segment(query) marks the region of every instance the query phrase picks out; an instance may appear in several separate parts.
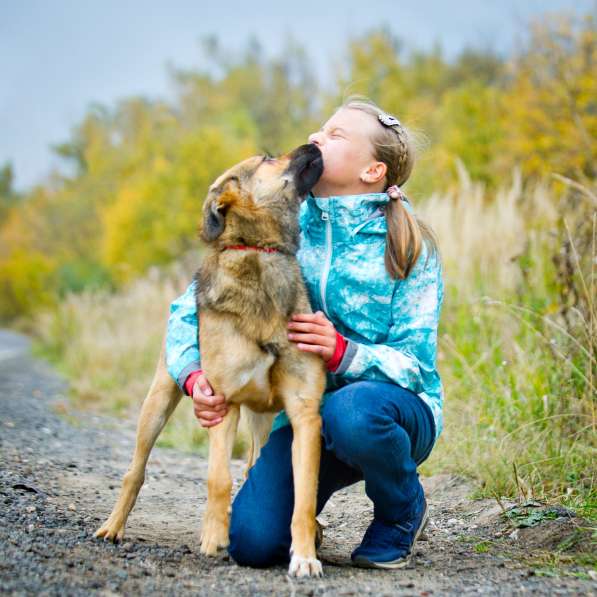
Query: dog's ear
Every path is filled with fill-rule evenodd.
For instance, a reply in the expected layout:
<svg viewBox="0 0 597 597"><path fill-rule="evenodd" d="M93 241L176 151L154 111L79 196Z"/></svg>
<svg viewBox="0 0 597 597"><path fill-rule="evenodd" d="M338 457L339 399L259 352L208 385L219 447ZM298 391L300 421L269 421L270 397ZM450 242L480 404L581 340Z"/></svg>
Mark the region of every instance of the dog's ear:
<svg viewBox="0 0 597 597"><path fill-rule="evenodd" d="M200 238L206 242L212 242L220 236L224 230L225 226L225 210L219 207L216 201L211 201L204 215Z"/></svg>
<svg viewBox="0 0 597 597"><path fill-rule="evenodd" d="M211 242L217 239L223 233L225 226L226 215L232 205L238 202L240 195L239 182L237 178L233 178L227 180L223 187L222 191L206 201L203 211L203 224L201 230L200 237L206 242Z"/></svg>

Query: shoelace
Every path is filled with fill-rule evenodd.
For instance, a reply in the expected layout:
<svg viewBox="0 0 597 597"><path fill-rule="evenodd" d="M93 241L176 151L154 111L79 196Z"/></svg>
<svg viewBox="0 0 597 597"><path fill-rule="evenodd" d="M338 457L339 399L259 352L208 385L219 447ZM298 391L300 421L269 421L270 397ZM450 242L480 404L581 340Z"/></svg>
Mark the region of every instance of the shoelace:
<svg viewBox="0 0 597 597"><path fill-rule="evenodd" d="M412 523L406 523L402 525L398 524L392 525L405 533L412 533L412 532L414 528L414 524Z"/></svg>
<svg viewBox="0 0 597 597"><path fill-rule="evenodd" d="M405 523L401 525L388 525L374 520L367 530L363 538L361 545L365 547L371 546L384 548L389 547L399 547L408 550L412 543L412 537L413 523Z"/></svg>

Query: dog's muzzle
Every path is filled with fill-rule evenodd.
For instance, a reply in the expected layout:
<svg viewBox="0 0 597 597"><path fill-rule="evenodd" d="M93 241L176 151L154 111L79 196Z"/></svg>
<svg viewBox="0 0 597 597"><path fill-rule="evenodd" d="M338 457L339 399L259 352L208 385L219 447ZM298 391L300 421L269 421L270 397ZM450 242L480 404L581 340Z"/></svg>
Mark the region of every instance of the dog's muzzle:
<svg viewBox="0 0 597 597"><path fill-rule="evenodd" d="M295 187L299 196L303 196L307 194L320 178L323 171L323 159L320 149L314 143L309 143L300 146L292 152L288 168L288 172L293 175Z"/></svg>

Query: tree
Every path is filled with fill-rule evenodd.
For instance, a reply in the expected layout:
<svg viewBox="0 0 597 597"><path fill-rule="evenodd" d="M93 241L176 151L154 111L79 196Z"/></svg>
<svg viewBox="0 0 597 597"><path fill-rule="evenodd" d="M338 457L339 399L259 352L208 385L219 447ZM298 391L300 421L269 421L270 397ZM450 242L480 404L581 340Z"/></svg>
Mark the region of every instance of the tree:
<svg viewBox="0 0 597 597"><path fill-rule="evenodd" d="M532 24L530 39L511 63L512 83L504 99L508 112L505 122L506 130L504 152L521 165L523 172L529 176L540 177L556 172L586 182L595 178L597 165L597 78L595 72L597 61L597 31L595 18L589 15L580 21L557 15Z"/></svg>
<svg viewBox="0 0 597 597"><path fill-rule="evenodd" d="M19 197L13 187L14 181L14 174L12 165L10 162L6 162L0 169L0 221L6 217L8 209L15 205Z"/></svg>

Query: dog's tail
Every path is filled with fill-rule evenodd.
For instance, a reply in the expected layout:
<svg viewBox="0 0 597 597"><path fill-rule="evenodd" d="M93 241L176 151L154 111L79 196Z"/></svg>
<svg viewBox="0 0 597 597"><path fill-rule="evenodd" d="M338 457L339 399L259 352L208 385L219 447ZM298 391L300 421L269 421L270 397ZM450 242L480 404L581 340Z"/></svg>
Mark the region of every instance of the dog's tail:
<svg viewBox="0 0 597 597"><path fill-rule="evenodd" d="M248 442L247 465L245 471L245 478L249 470L256 461L259 456L262 447L265 443L271 430L274 413L269 412L263 413L258 413L241 404L241 424L246 430L248 438Z"/></svg>

